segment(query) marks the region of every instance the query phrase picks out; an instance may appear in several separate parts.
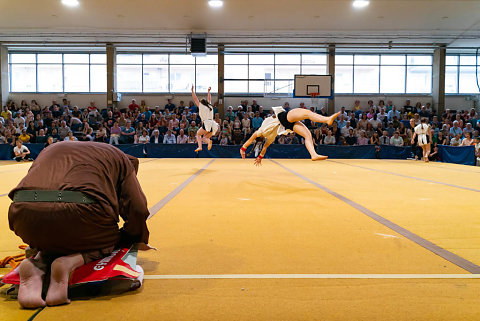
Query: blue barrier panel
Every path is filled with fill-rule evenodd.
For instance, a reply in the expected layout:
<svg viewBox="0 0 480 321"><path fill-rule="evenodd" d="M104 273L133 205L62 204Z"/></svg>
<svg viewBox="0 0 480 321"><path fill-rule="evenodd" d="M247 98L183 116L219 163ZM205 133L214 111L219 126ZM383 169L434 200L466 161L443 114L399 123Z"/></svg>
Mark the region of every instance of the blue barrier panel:
<svg viewBox="0 0 480 321"><path fill-rule="evenodd" d="M36 144L25 144L25 145L30 151L30 156L32 159L36 159L41 151L44 149L44 144L38 144L34 143Z"/></svg>
<svg viewBox="0 0 480 321"><path fill-rule="evenodd" d="M213 145L209 152L205 147L198 155L194 151L197 145L195 144L175 144L171 145L157 144L124 144L115 146L127 154L140 158L146 157L159 158L240 158L239 152L241 145L231 145L227 146ZM376 159L375 145L351 146L321 145L316 148L319 154L326 155L333 159L337 158L344 159ZM475 148L472 146L458 147L439 145L439 152L441 159L445 162L469 165L475 165ZM272 158L309 159L310 155L304 145L286 145L274 144L269 147L266 156ZM405 159L411 157L411 147L398 147L386 145L382 145L379 151L379 158L384 159ZM0 160L12 160L13 147L9 144L0 144ZM35 159L44 147L44 144L25 144L31 152L31 157ZM249 147L248 152L250 152L252 147ZM253 152L250 158L254 157Z"/></svg>
<svg viewBox="0 0 480 321"><path fill-rule="evenodd" d="M319 154L328 156L329 158L338 159L376 159L375 150L375 145L348 146L326 145L319 145L317 148L317 153Z"/></svg>
<svg viewBox="0 0 480 321"><path fill-rule="evenodd" d="M290 145L274 144L269 146L267 150L266 156L270 158L296 159L310 159L311 157L306 148L305 145L300 144ZM240 149L241 145L239 148Z"/></svg>
<svg viewBox="0 0 480 321"><path fill-rule="evenodd" d="M195 144L146 144L147 157L152 158L194 158L198 156L194 151L198 146Z"/></svg>
<svg viewBox="0 0 480 321"><path fill-rule="evenodd" d="M12 160L12 156L13 148L10 144L0 144L0 160Z"/></svg>
<svg viewBox="0 0 480 321"><path fill-rule="evenodd" d="M12 160L13 158L13 147L9 144L0 144L0 160ZM38 154L43 150L44 146L44 144L25 144L25 145L30 151L30 157L34 159L37 158Z"/></svg>
<svg viewBox="0 0 480 321"><path fill-rule="evenodd" d="M465 146L459 147L443 145L438 145L439 155L442 162L454 163L459 164L470 165L475 166L475 146Z"/></svg>
<svg viewBox="0 0 480 321"><path fill-rule="evenodd" d="M122 151L126 154L133 156L137 158L142 158L147 157L145 152L144 151L145 145L143 144L122 144L118 145L113 145Z"/></svg>
<svg viewBox="0 0 480 321"><path fill-rule="evenodd" d="M199 151L199 157L202 158L241 158L240 151L241 145L226 145L228 146L213 145L211 150L209 152L206 147L205 145L200 153ZM254 147L253 146L249 147L248 152L250 151L251 150L249 149ZM195 147L191 148L194 150L197 146L195 145ZM255 153L252 153L251 157L253 157Z"/></svg>
<svg viewBox="0 0 480 321"><path fill-rule="evenodd" d="M381 145L379 151L379 158L382 159L404 159L411 158L412 156L412 150L410 146L406 147L401 147L389 145Z"/></svg>

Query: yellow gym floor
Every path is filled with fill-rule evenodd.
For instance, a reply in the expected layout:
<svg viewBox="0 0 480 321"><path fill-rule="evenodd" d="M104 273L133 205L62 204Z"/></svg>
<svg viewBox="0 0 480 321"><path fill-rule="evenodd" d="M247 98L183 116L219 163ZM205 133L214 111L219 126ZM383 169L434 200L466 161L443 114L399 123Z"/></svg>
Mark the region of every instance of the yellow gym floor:
<svg viewBox="0 0 480 321"><path fill-rule="evenodd" d="M140 252L138 262L145 270L145 281L141 290L117 296L108 296L73 301L70 305L36 310L21 310L17 302L4 295L6 287L0 288L0 320L29 320L37 311L34 320L347 320L480 320L480 202L480 168L451 164L377 160L328 160L320 163L307 160L264 160L261 168L254 167L253 160L221 159L143 159L138 175L153 215L148 223L151 234L150 242L158 251ZM8 228L7 212L10 201L5 195L25 175L30 165L5 162L0 165L0 204L2 211L0 222L0 257L19 253L17 246L22 242ZM0 269L0 274L6 273L8 269Z"/></svg>

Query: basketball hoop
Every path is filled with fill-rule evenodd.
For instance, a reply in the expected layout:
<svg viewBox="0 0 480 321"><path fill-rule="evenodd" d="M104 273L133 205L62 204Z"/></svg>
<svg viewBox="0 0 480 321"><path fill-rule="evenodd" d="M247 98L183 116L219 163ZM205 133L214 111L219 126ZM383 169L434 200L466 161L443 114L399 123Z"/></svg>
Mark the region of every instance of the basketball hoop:
<svg viewBox="0 0 480 321"><path fill-rule="evenodd" d="M315 107L315 109L316 111L318 107L319 109L319 95L321 95L317 92L313 92L315 93L309 93L309 94L311 97L311 106L309 107Z"/></svg>

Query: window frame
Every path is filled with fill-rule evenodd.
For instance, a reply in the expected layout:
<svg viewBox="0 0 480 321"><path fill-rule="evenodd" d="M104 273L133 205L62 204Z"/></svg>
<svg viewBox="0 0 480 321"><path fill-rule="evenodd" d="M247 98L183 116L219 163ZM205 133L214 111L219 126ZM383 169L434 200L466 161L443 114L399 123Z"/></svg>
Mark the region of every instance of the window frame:
<svg viewBox="0 0 480 321"><path fill-rule="evenodd" d="M171 66L193 66L193 71L195 88L194 89L196 93L205 94L207 93L201 91L197 92L197 66L216 66L218 72L218 56L215 64L197 63L197 57L193 57L194 63L171 63L171 55L184 55L191 56L183 52L163 52L161 53L144 51L146 52L133 52L121 51L116 53L118 55L129 54L136 54L141 55L141 63L116 63L115 67L123 65L141 65L141 76L142 82L141 86L142 90L139 92L133 92L118 90L117 91L122 93L133 94L163 95L166 94L188 94L189 91L184 92L182 91L172 91L171 76ZM144 67L149 65L166 66L168 70L167 75L168 82L167 86L168 90L166 91L154 91L156 92L149 91L145 92L144 79ZM154 54L163 55L167 55L167 63L145 63L144 55L156 55ZM212 90L211 93L216 95L218 92L218 88L216 91ZM217 52L210 52L209 55L217 55ZM117 82L118 84L118 72L116 72ZM218 80L218 74L217 77Z"/></svg>
<svg viewBox="0 0 480 321"><path fill-rule="evenodd" d="M247 55L246 63L239 64L225 63L224 66L246 66L247 70L247 78L224 78L224 82L237 81L247 81L247 92L242 93L228 92L225 91L225 97L232 97L240 95L247 97L257 97L265 94L265 91L261 92L250 92L250 82L257 82L261 81L266 82L272 82L271 87L272 85L273 90L272 94L286 94L280 90L283 88L276 88L276 83L288 82L292 83L286 87L294 85L294 79L278 78L276 76L277 67L285 67L292 66L299 67L300 74L303 74L303 66L307 66L311 67L314 66L325 67L326 72L328 72L327 67L327 59L325 59L325 63L303 63L303 55L307 55L309 56L317 54L318 55L327 56L327 53L323 52L245 52L225 52L225 56L230 55ZM250 66L261 66L259 65L270 66L273 68L273 76L271 79L261 78L250 78ZM288 55L299 55L299 63L277 63L277 55L285 56ZM251 60L252 56L257 56L260 55L273 55L273 63L269 64L263 63L253 63Z"/></svg>
<svg viewBox="0 0 480 321"><path fill-rule="evenodd" d="M335 92L335 95L352 96L390 95L400 95L431 96L433 89L433 54L417 53L406 53L402 54L398 53L363 53L344 52L340 53L336 53L335 57L342 56L352 56L352 64L339 64L335 63L335 67L337 66L352 67L352 92L348 93L343 93ZM378 67L378 92L364 93L355 93L355 66L374 66ZM392 67L397 66L404 67L405 72L404 89L404 93L400 92L394 93L381 91L381 73L382 66L387 66ZM429 67L431 70L431 75L430 92L426 93L410 92L407 91L408 77L408 67ZM408 64L408 56L430 56L432 64L428 65ZM378 64L356 64L356 56L379 56ZM382 64L382 56L404 56L404 64Z"/></svg>
<svg viewBox="0 0 480 321"><path fill-rule="evenodd" d="M467 56L476 57L476 55L474 54L466 54L456 53L448 54L447 52L446 56L455 57L457 57L456 62L456 64L447 64L447 62L445 62L445 67L456 67L456 92L454 93L446 93L446 84L445 87L445 95L448 96L466 96L477 95L480 93L460 93L460 83L461 67L475 67L475 65L465 64L461 64L461 59L462 55L463 57ZM480 60L478 60L479 66L480 69ZM479 78L479 83L480 81L480 76ZM479 72L477 69L477 73Z"/></svg>
<svg viewBox="0 0 480 321"><path fill-rule="evenodd" d="M8 87L10 92L14 93L45 94L55 94L59 93L66 94L103 94L107 91L92 91L91 72L91 66L94 65L106 66L107 62L105 58L105 63L92 62L91 55L100 54L106 56L106 52L98 51L61 51L63 52L55 51L15 51L13 50L8 52L9 82ZM83 65L88 66L88 71L89 75L88 84L89 91L85 92L71 91L65 91L65 65ZM12 65L35 65L35 91L30 92L16 91L12 91ZM62 91L39 91L39 83L38 66L41 65L61 65L62 73ZM88 63L65 63L65 54L88 54ZM35 62L25 63L13 63L11 56L16 54L35 54ZM38 61L38 54L60 54L62 59L60 63L42 62ZM106 72L105 77L106 79Z"/></svg>

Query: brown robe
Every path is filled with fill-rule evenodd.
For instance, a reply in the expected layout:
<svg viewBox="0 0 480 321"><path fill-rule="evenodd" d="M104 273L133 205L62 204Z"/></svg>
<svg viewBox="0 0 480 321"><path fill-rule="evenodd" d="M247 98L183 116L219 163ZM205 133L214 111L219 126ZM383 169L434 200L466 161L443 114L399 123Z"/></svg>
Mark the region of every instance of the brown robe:
<svg viewBox="0 0 480 321"><path fill-rule="evenodd" d="M125 154L115 147L103 143L67 141L53 144L42 151L18 186L8 194L12 200L16 190L59 190L80 191L98 203L88 204L49 202L16 202L11 204L9 210L9 226L26 244L43 251L65 255L105 249L118 245L120 238L128 242L148 242L149 232L145 223L149 214L146 198L137 179L138 160ZM121 232L118 227L119 215L125 222Z"/></svg>

